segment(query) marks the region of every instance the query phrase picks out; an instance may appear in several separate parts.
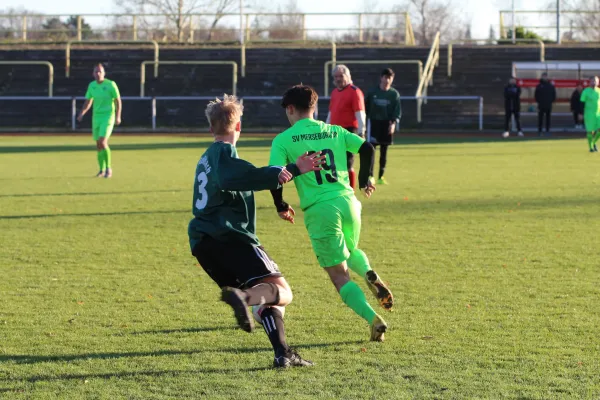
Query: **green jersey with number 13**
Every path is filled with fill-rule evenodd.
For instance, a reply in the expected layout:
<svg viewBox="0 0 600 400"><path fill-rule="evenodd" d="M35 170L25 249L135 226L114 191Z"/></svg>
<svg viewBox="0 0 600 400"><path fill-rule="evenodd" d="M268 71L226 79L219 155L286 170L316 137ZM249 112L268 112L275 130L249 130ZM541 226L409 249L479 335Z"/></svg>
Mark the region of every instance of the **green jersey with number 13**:
<svg viewBox="0 0 600 400"><path fill-rule="evenodd" d="M339 126L327 124L308 117L297 122L291 127L277 136L273 141L270 156L270 166L284 166L306 153L322 152L326 157L326 163L323 167L323 170L305 174L295 178L294 180L300 200L300 207L304 210L316 203L346 195L355 195L350 185L347 167L347 156L346 152L357 153L364 142L362 138Z"/></svg>
<svg viewBox="0 0 600 400"><path fill-rule="evenodd" d="M195 246L205 235L221 241L238 240L257 246L260 244L256 234L256 211L253 190L279 189L278 178L282 168L278 167L266 167L258 168L246 161L238 158L236 147L231 144L223 142L215 142L207 149L198 162L196 170L192 204L194 217L190 222L188 228L188 234L192 251Z"/></svg>

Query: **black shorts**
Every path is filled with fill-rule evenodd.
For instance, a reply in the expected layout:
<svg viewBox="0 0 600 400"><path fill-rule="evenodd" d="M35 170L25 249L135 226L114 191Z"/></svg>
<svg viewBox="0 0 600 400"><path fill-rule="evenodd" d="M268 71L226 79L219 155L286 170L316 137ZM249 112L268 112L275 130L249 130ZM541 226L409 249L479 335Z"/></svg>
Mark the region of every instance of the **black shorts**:
<svg viewBox="0 0 600 400"><path fill-rule="evenodd" d="M346 152L347 156L347 169L349 170L353 168L354 158L354 154L350 152ZM357 133L358 129L353 127L347 127L343 129L345 129L353 133L358 135Z"/></svg>
<svg viewBox="0 0 600 400"><path fill-rule="evenodd" d="M393 142L393 135L389 135L389 130L391 122L387 120L369 120L367 131L367 139L370 143L375 144L391 145Z"/></svg>
<svg viewBox="0 0 600 400"><path fill-rule="evenodd" d="M271 259L262 246L256 247L238 240L224 242L216 240L209 236L205 236L194 248L192 252L204 270L219 287L230 286L228 287L243 288L250 287L256 284L258 280L270 276L282 276L277 264Z"/></svg>

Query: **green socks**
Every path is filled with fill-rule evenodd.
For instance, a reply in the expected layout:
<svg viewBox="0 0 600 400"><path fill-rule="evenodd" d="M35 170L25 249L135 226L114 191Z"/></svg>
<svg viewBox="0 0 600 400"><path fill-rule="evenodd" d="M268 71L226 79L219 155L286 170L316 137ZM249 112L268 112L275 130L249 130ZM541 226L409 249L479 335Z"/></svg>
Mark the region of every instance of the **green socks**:
<svg viewBox="0 0 600 400"><path fill-rule="evenodd" d="M105 163L106 163L105 159L104 150L101 150L97 152L97 158L99 167L99 171L104 171L105 167Z"/></svg>
<svg viewBox="0 0 600 400"><path fill-rule="evenodd" d="M588 132L587 134L586 134L589 147L589 149L593 149L593 143L594 137L593 133Z"/></svg>
<svg viewBox="0 0 600 400"><path fill-rule="evenodd" d="M360 276L364 278L367 272L371 270L368 259L365 253L361 249L356 248L351 252L350 257L347 261L348 266L352 271L356 273Z"/></svg>
<svg viewBox="0 0 600 400"><path fill-rule="evenodd" d="M107 169L111 169L111 151L109 147L106 147L104 151L105 153L105 157L106 167Z"/></svg>
<svg viewBox="0 0 600 400"><path fill-rule="evenodd" d="M376 314L372 307L369 305L363 292L355 282L349 281L343 286L341 288L339 292L343 302L357 314L367 321L371 325L374 319Z"/></svg>
<svg viewBox="0 0 600 400"><path fill-rule="evenodd" d="M99 168L100 171L104 171L106 169L110 169L111 167L111 152L109 146L105 149L97 152L97 157Z"/></svg>

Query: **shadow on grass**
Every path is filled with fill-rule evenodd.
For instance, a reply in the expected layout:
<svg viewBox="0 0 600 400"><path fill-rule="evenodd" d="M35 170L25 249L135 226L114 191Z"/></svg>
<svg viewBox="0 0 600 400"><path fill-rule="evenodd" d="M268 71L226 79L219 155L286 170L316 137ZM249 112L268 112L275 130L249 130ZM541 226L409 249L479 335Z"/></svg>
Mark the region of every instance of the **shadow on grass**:
<svg viewBox="0 0 600 400"><path fill-rule="evenodd" d="M228 327L213 327L191 328L168 329L162 330L135 331L128 333L131 335L137 335L160 334L190 333L209 332L216 331L235 330L239 328L233 326Z"/></svg>
<svg viewBox="0 0 600 400"><path fill-rule="evenodd" d="M402 201L398 200L384 201L383 204L392 207L401 207L405 212L411 210L418 210L420 213L427 212L435 213L453 211L461 212L491 212L496 211L504 213L510 210L515 211L541 210L544 209L562 209L571 210L578 207L585 208L591 205L596 205L600 203L600 197L596 196L590 196L586 197L563 197L545 198L541 197L531 198L509 198L487 199L451 199L429 200L424 201L416 200L412 200Z"/></svg>
<svg viewBox="0 0 600 400"><path fill-rule="evenodd" d="M229 374L237 372L241 372L245 373L252 372L272 370L274 368L270 367L255 367L230 369L222 368L205 368L186 370L173 370L151 371L136 371L105 373L79 374L38 375L23 379L14 378L6 379L0 379L6 381L25 381L33 383L40 381L80 380L99 379L128 378L133 378L143 376L151 377L172 376L192 374ZM15 388L7 391L17 391Z"/></svg>
<svg viewBox="0 0 600 400"><path fill-rule="evenodd" d="M262 347L258 348L248 347L235 348L235 347L189 350L160 350L148 352L117 352L95 353L87 353L64 355L16 355L4 354L0 355L0 362L12 362L18 364L32 364L52 362L68 362L80 360L99 359L111 359L145 357L174 356L181 355L191 355L203 353L225 353L242 354L253 353L272 352L272 348ZM351 345L364 344L365 341L354 340L356 341L345 341L297 345L296 348L316 348L345 345ZM215 328L202 328L193 331L225 330L229 328L213 327ZM173 330L173 332L188 331L187 328L182 330ZM0 381L14 380L0 378ZM162 334L162 331L157 332Z"/></svg>
<svg viewBox="0 0 600 400"><path fill-rule="evenodd" d="M399 135L393 140L396 144L403 145L453 144L472 143L501 142L514 143L526 141L557 140L577 139L573 137L561 137L557 136L540 138L536 137L513 139L502 139L500 135L490 134L489 136L477 135L470 136L462 134L457 135L449 134L441 135L420 134ZM158 150L181 149L197 149L202 152L212 140L208 138L193 138L188 141L148 143L111 143L110 148L117 151ZM51 145L17 146L0 146L0 154L61 152L93 151L94 147L92 142L90 145ZM272 138L261 138L251 139L251 133L246 141L244 135L236 146L240 148L271 147Z"/></svg>
<svg viewBox="0 0 600 400"><path fill-rule="evenodd" d="M69 192L65 193L35 193L13 194L4 194L0 195L0 198L6 198L37 197L49 197L72 196L91 196L114 195L122 195L139 194L158 193L181 192L189 192L189 190L179 189L173 189L171 190L157 190L135 191L119 191L109 192L111 191L103 192L77 192L73 193Z"/></svg>
<svg viewBox="0 0 600 400"><path fill-rule="evenodd" d="M20 215L0 216L0 220L25 219L37 219L41 218L64 217L99 216L109 216L132 215L140 215L163 214L177 214L182 213L191 214L191 210L163 210L153 211L147 210L149 211L138 211L116 212L108 212L86 213L60 213L54 214Z"/></svg>
<svg viewBox="0 0 600 400"><path fill-rule="evenodd" d="M173 356L182 355L193 355L207 352L240 353L254 353L272 351L270 348L217 348L219 349L201 350L160 350L148 352L118 352L96 353L87 353L67 355L51 355L47 356L29 355L0 355L0 362L13 362L19 364L32 364L52 362L69 362L73 361L95 359L95 360L127 358L148 357Z"/></svg>
<svg viewBox="0 0 600 400"><path fill-rule="evenodd" d="M141 143L128 143L124 144L114 143L110 143L110 149L117 151L159 150L182 149L197 149L200 151L204 151L210 142L210 139L193 139L189 141L175 142ZM92 142L90 145L44 145L22 146L0 146L0 154L38 153L92 151L96 150ZM243 141L243 138L236 146L240 148L264 147L268 147L272 144L272 139L260 139Z"/></svg>
<svg viewBox="0 0 600 400"><path fill-rule="evenodd" d="M600 204L600 196L589 196L588 197L526 198L470 199L451 199L429 200L423 201L411 199L404 201L397 199L381 202L380 206L390 207L389 209L401 207L404 212L410 210L418 210L420 214L446 212L452 211L457 212L499 212L537 210L563 208L570 210L574 208ZM60 217L118 216L133 215L172 214L191 214L191 210L162 210L152 211L143 211L106 212L88 213L66 213L0 216L0 220L38 219ZM256 210L272 210L272 206L258 206Z"/></svg>

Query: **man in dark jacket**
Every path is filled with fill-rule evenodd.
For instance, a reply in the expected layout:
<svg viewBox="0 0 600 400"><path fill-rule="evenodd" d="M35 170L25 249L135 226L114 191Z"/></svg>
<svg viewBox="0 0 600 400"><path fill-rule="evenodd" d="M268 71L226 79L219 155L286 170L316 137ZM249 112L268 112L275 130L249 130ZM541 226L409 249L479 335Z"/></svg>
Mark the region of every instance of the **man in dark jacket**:
<svg viewBox="0 0 600 400"><path fill-rule="evenodd" d="M583 119L584 103L580 101L581 95L583 88L582 84L578 84L576 88L572 94L570 102L570 108L573 114L573 118L575 127L575 129L579 129L583 128Z"/></svg>
<svg viewBox="0 0 600 400"><path fill-rule="evenodd" d="M538 105L538 134L542 137L542 123L545 116L546 133L550 134L550 122L551 118L552 104L556 99L556 91L554 86L548 79L547 73L543 73L541 77L540 82L536 88L535 93L535 99Z"/></svg>
<svg viewBox="0 0 600 400"><path fill-rule="evenodd" d="M518 134L520 137L524 136L521 129L520 118L520 103L521 89L517 86L515 77L511 77L508 84L504 87L505 113L505 131L502 136L505 138L509 137L510 133L510 124L511 118L514 114L515 123L517 128Z"/></svg>

